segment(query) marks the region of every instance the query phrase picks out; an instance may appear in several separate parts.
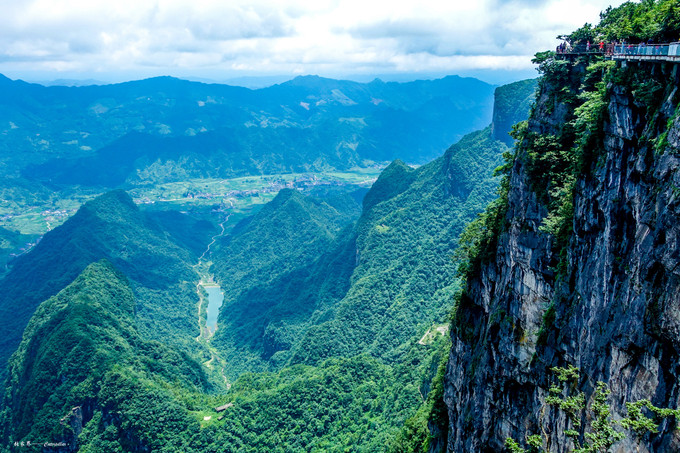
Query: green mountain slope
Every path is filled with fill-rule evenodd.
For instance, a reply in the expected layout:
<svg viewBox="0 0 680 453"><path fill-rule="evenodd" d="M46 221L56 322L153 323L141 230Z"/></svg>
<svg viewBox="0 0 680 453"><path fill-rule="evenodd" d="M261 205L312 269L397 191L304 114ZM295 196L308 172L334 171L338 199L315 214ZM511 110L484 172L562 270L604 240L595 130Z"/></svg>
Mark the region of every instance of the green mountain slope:
<svg viewBox="0 0 680 453"><path fill-rule="evenodd" d="M87 267L78 278L55 296L40 305L24 332L24 338L10 361L8 383L4 398L0 424L4 449L15 442L31 442L39 445L64 442L72 452L77 444L84 447L79 451L140 451L146 449L156 449L171 439L178 442L175 447L180 449L187 442L173 435L197 428L197 424L167 388L169 382L177 389L205 390L207 386L205 375L200 365L161 343L143 340L136 329L134 293L126 278L105 260Z"/></svg>
<svg viewBox="0 0 680 453"><path fill-rule="evenodd" d="M288 350L301 324L307 320L316 306L317 292L325 280L332 280L333 292L348 278L347 266L338 267L339 274L327 275L328 267L334 259L334 254L327 254L329 247L336 251L335 239L342 228L357 218L360 212L360 205L349 195L334 196L323 201L291 189L284 189L254 216L243 221L218 244L219 250L213 257L215 273L225 295L221 320L213 342L222 352L227 362L226 373L234 378L244 371L267 370L266 361L279 351ZM282 357L279 353L275 360L281 363ZM314 274L323 267L322 275Z"/></svg>
<svg viewBox="0 0 680 453"><path fill-rule="evenodd" d="M338 355L347 357L366 352L385 359L399 355L400 349L411 339L422 334L431 323L443 320L450 307L451 297L457 286L454 270L456 265L452 258L457 239L465 224L476 216L485 204L495 196L496 181L491 177L491 172L500 162L506 147L491 138L489 128L462 141L448 150L445 156L417 169L412 169L397 161L387 168L366 196L363 214L352 234L352 242L357 245L350 259L355 262L349 289L342 300L313 319L304 335L295 347L292 362L313 364L319 360ZM465 174L462 169L474 170Z"/></svg>
<svg viewBox="0 0 680 453"><path fill-rule="evenodd" d="M0 276L5 274L9 270L8 263L17 256L28 250L37 238L38 236L22 234L16 231L10 230L6 228L0 227Z"/></svg>
<svg viewBox="0 0 680 453"><path fill-rule="evenodd" d="M240 294L234 306L223 306L220 316L224 319L212 344L229 357L241 357L237 373L244 368L280 370L273 373L242 374L221 401L233 403L219 423L211 424L212 436L225 444L220 451L345 451L384 451L422 404L447 348L447 337L435 329L445 322L456 288L454 250L461 230L495 195L497 180L490 176L507 147L492 137L490 128L470 136L448 150L444 157L415 170L398 161L387 168L365 197L362 215L354 226L340 230L318 259L268 280ZM288 208L280 202L271 215L282 216ZM248 325L249 313L263 321ZM221 270L217 277L228 276L228 265ZM277 236L260 236L265 243ZM266 306L266 316L257 315ZM486 164L486 172L475 172Z"/></svg>
<svg viewBox="0 0 680 453"><path fill-rule="evenodd" d="M497 88L494 94L494 108L492 124L493 124L494 136L497 140L503 141L507 146L512 146L513 140L508 133L514 125L526 119L535 100L538 83L538 79L529 79L502 86Z"/></svg>
<svg viewBox="0 0 680 453"><path fill-rule="evenodd" d="M339 231L317 259L305 259L302 266L283 272L270 279L253 279L254 286L242 292L232 306L224 306L220 316L226 318L212 342L222 353L247 361L230 372L238 372L248 366L258 369L282 370L272 375L244 375L235 382L231 396L236 406L216 429L220 436L228 435L230 445L249 445L253 452L276 448L277 442L295 451L352 448L362 451L382 451L407 419L414 416L435 374L447 340L432 326L445 321L456 289L454 250L461 230L495 195L497 180L490 175L508 148L493 137L491 127L466 137L433 162L415 170L398 161L389 166L365 196L362 215L355 226ZM365 399L381 401L344 428L334 413L339 397L347 400L342 410L349 413L352 405L367 401L354 395L365 385L359 377L349 395L337 390L334 397L324 395L324 389L309 390L329 366L340 367L326 382L331 385L344 374L344 367L358 363L374 363L383 377L376 388L365 387ZM277 238L276 234L241 236L252 260L259 260L258 243L265 252ZM294 425L297 417L324 420L315 433ZM214 258L218 278L229 279L230 264L221 261L222 253ZM295 395L300 390L318 395L323 404L310 406L310 402ZM261 425L263 420L250 414L260 412L277 415L274 427ZM288 208L282 202L272 206L271 217L281 217ZM255 379L266 384L239 394L239 388ZM284 383L294 375L295 387ZM249 325L250 315L262 321ZM253 431L263 434L252 437L244 434ZM257 315L264 306L267 316ZM302 406L306 415L296 415ZM292 433L301 433L298 442ZM238 403L249 405L244 410Z"/></svg>
<svg viewBox="0 0 680 453"><path fill-rule="evenodd" d="M232 233L222 240L220 250L214 257L216 271L225 277L223 287L228 294L258 284L264 284L280 275L308 262L320 253L344 225L358 216L361 207L348 196L344 196L349 203L336 209L332 204L333 200L325 201L305 196L296 190L282 189L272 202L267 204L254 216L245 220L235 227Z"/></svg>
<svg viewBox="0 0 680 453"><path fill-rule="evenodd" d="M196 274L190 266L200 250L197 239L183 230L185 226L207 235L211 228L171 214L141 212L124 192L112 192L84 206L76 216L51 232L0 281L2 315L16 309L10 290L25 277L34 305L25 307L27 318L35 312L10 366L2 413L5 439L27 439L44 427L53 439L78 440L81 451L282 451L384 451L396 442L402 426L428 408L433 381L450 345L444 324L457 287L455 250L461 230L494 197L498 180L491 175L507 148L489 128L466 136L441 157L416 169L396 160L384 172L365 197L361 209L352 196L327 196L323 201L286 189L255 215L236 225L211 256L213 271L227 293L214 338L198 340ZM232 387L220 383L221 392L214 392L205 373L217 363L223 364ZM71 376L54 361L61 356L80 371ZM210 358L201 371L187 355ZM30 279L30 266L39 267L39 278ZM20 316L6 325L19 330ZM114 264L89 264L103 258ZM67 426L50 424L62 418ZM347 100L336 93L337 103Z"/></svg>
<svg viewBox="0 0 680 453"><path fill-rule="evenodd" d="M132 280L138 302L138 317L142 331L152 337L188 342L197 332L194 308L196 303L195 286L198 277L191 267L195 257L191 252L176 245L169 234L140 211L125 192L115 191L101 196L86 204L70 219L61 226L46 234L33 250L15 260L10 271L0 282L0 329L3 333L0 343L0 362L4 368L7 359L17 346L27 322L39 304L65 287L91 263L106 258Z"/></svg>
<svg viewBox="0 0 680 453"><path fill-rule="evenodd" d="M466 137L447 151L444 157L417 169L413 169L398 161L386 168L364 199L362 216L356 226L340 230L341 221L328 226L332 219L313 200L291 191L283 192L251 220L244 222L222 241L213 259L216 276L221 283L226 297L221 321L213 342L225 355L233 377L245 369L262 370L283 365L288 362L313 364L330 357L348 357L365 352L377 354L395 350L408 339L422 333L424 325L444 318L456 287L454 275L455 262L451 258L458 236L466 223L474 218L495 195L497 181L491 177L492 170L501 163L506 146L492 137L491 127Z"/></svg>

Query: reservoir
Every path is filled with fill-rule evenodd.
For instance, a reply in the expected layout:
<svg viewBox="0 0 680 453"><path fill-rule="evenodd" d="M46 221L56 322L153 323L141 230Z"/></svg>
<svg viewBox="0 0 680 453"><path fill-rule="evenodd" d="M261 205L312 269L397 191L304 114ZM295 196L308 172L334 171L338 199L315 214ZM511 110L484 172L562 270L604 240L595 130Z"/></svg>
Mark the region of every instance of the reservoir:
<svg viewBox="0 0 680 453"><path fill-rule="evenodd" d="M211 334L214 334L216 328L219 309L223 303L224 297L220 287L221 286L204 286L204 288L208 294L208 301L206 325Z"/></svg>

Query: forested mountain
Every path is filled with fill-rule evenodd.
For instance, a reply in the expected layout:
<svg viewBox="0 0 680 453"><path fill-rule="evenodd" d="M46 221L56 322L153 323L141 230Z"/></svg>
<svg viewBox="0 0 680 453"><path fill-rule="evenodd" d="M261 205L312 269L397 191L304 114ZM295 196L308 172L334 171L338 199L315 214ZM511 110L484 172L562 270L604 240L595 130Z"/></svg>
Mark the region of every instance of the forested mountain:
<svg viewBox="0 0 680 453"><path fill-rule="evenodd" d="M14 257L12 256L22 252L21 248L26 244L31 242L36 239L36 236L22 234L16 231L1 227L0 228L0 275L3 275L8 269L8 262Z"/></svg>
<svg viewBox="0 0 680 453"><path fill-rule="evenodd" d="M352 267L343 262L342 252L346 246L344 238L335 240L343 228L349 228L360 214L360 206L349 194L323 201L302 194L294 190L284 189L276 197L254 216L236 225L230 234L217 244L217 250L213 256L215 274L225 295L220 326L213 342L222 352L226 360L226 374L234 378L244 371L262 371L268 368L262 361L270 360L283 364L279 351L290 348L301 326L313 312L318 298L322 299L345 290ZM321 294L322 286L329 295Z"/></svg>
<svg viewBox="0 0 680 453"><path fill-rule="evenodd" d="M112 85L77 87L46 87L0 77L0 131L3 137L0 150L0 161L3 175L24 177L45 183L115 187L125 184L155 183L180 180L190 177L223 177L350 168L399 158L414 163L424 163L439 155L441 150L467 133L486 125L491 115L493 87L480 81L452 76L437 80L402 83L375 81L368 84L306 76L279 85L257 90L213 84L205 84L164 77Z"/></svg>
<svg viewBox="0 0 680 453"><path fill-rule="evenodd" d="M140 451L140 444L151 450L165 449L170 441L174 449L183 450L189 442L187 431L198 429L198 422L189 416L185 402L178 400L178 393L208 389L207 379L201 365L163 343L143 339L136 327L134 292L126 278L105 260L90 265L67 287L40 305L24 333L24 337L9 366L8 391L4 396L0 423L3 440L21 439L47 451L75 451L79 445L86 445L80 451L98 452Z"/></svg>
<svg viewBox="0 0 680 453"><path fill-rule="evenodd" d="M96 451L382 451L399 448L402 424L432 407L442 386L428 397L448 347L447 318L457 288L455 248L461 231L494 197L499 179L491 175L509 148L494 136L501 128L492 126L464 137L441 157L416 169L395 160L366 194L316 190L321 199L286 189L251 217L244 218L214 243L211 271L226 293L214 337L199 337L198 274L191 264L198 264L202 247L216 231L184 213L139 209L124 191L109 192L84 205L71 219L44 236L34 249L17 259L0 285L5 355L12 352L3 401L3 446L29 440L42 431L44 441L69 443L65 450ZM530 96L528 89L519 87L515 92L519 103Z"/></svg>
<svg viewBox="0 0 680 453"><path fill-rule="evenodd" d="M470 134L446 151L444 156L416 170L397 160L384 170L363 201L363 212L356 226L340 229L340 222L327 226L332 210L292 192L283 192L254 218L244 221L219 243L214 268L218 280L224 282L225 302L221 310L227 320L217 332L213 343L229 357L227 368L236 375L244 369L242 363L247 360L251 369L275 369L286 364L302 363L313 364L330 357L349 357L366 352L385 359L385 354L393 354L425 324L445 318L456 283L452 253L462 228L495 197L496 180L491 177L492 170L502 163L502 154L508 149L501 141L494 139L491 127ZM525 105L524 118L529 110L525 99L534 98L535 80L498 88L496 96L515 97L517 104L507 102L495 109L502 118L517 115L517 105ZM510 130L496 125L498 135ZM326 211L324 221L317 220Z"/></svg>
<svg viewBox="0 0 680 453"><path fill-rule="evenodd" d="M0 451L11 451L15 442L65 442L56 451L311 452L558 452L633 451L679 451L680 293L680 75L675 62L606 60L599 52L547 53L535 55L541 76L534 105L534 80L497 88L492 124L457 141L442 156L424 164L445 137L425 138L432 131L461 121L453 112L477 112L473 95L451 110L452 97L431 92L477 82L453 78L409 84L355 83L306 77L260 91L205 85L164 78L104 87L46 88L2 79L0 86L13 88L0 115L9 142L32 149L17 161L7 149L0 152L7 174L53 183L121 185L187 177L356 165L399 157L391 146L400 143L411 150L388 166L367 193L281 191L271 203L222 232L183 212L140 210L124 191L113 191L92 201L14 262L0 284L1 353L9 360L0 413ZM680 35L680 11L676 0L655 0L606 9L598 26L586 25L566 38L573 44L620 41L643 43L674 39ZM202 335L198 269L211 274L226 292L214 335ZM124 165L104 179L92 179L119 154ZM75 105L78 121L47 122ZM106 125L106 134L91 138L87 129ZM89 175L70 179L74 168ZM444 105L449 117L432 113ZM55 123L61 131L41 130ZM17 236L3 232L9 244Z"/></svg>
<svg viewBox="0 0 680 453"><path fill-rule="evenodd" d="M29 319L40 303L59 292L69 284L90 264L101 259L107 259L122 271L132 282L137 300L136 317L140 330L147 336L173 342L191 342L194 336L192 332L196 325L195 310L195 282L198 276L191 267L196 258L195 254L173 242L171 236L139 209L124 191L113 191L86 204L63 225L46 234L33 250L15 260L9 272L0 282L0 323L3 334L0 340L0 356L3 368L9 355L15 350Z"/></svg>
<svg viewBox="0 0 680 453"><path fill-rule="evenodd" d="M502 86L496 89L494 95L494 105L492 125L494 138L503 142L509 146L514 146L514 140L509 133L514 125L526 119L527 113L535 102L536 79L529 79Z"/></svg>
<svg viewBox="0 0 680 453"><path fill-rule="evenodd" d="M468 280L457 298L452 323L452 346L442 387L448 416L437 418L447 452L498 451L526 452L619 451L667 452L680 450L680 436L677 429L680 351L678 340L678 311L680 304L680 192L680 130L677 63L665 63L663 57L629 62L605 61L600 54L562 55L543 51L534 58L542 73L537 103L529 120L516 129L518 145L504 167L501 196L464 234L468 260L461 269ZM586 25L567 37L572 44L619 40L635 43L666 42L680 34L680 12L676 1L629 2L603 12L599 26Z"/></svg>

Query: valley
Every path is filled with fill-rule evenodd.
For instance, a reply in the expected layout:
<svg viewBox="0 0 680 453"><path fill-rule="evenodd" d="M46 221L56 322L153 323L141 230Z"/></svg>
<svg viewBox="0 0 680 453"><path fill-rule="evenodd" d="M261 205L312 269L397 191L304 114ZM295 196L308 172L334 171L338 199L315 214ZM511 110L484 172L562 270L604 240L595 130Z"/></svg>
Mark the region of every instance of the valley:
<svg viewBox="0 0 680 453"><path fill-rule="evenodd" d="M360 187L369 187L381 172L381 167L363 168L345 172L291 173L221 179L212 178L198 179L133 188L128 190L138 205L158 205L158 209L186 210L193 208L202 208L223 205L229 200L233 203L232 208L237 212L248 212L271 200L279 190L285 187L310 190L315 187L337 187L345 185L356 185ZM20 200L6 201L0 209L0 227L16 231L28 235L41 235L62 223L77 211L82 204L96 197L103 192L93 190L53 192L50 199L32 200L32 204L23 204Z"/></svg>
<svg viewBox="0 0 680 453"><path fill-rule="evenodd" d="M93 153L73 154L24 168L5 193L15 202L6 205L3 226L23 237L41 238L31 249L10 261L0 281L0 359L7 364L8 397L3 401L3 439L37 439L44 435L86 451L161 449L170 444L184 451L374 451L395 450L404 424L437 406L438 384L450 344L446 322L459 286L455 248L461 232L495 198L499 179L492 174L508 151L506 126L525 118L537 83L526 80L497 89L492 124L464 136L432 161L410 153L412 166L397 158L388 164L344 155L340 145L341 166L322 156L317 169L299 168L300 157L287 158L287 171L266 173L260 164L242 171L208 170L217 157L184 154L185 138L129 135ZM337 82L312 80L322 92L328 88L339 109L352 108L366 86L352 85L340 93ZM43 385L42 370L65 354L74 373L57 366L61 385L53 397ZM73 344L62 339L85 319L96 334L73 335ZM82 416L65 425L49 425L54 418L69 420L64 408L80 407ZM107 170L122 151L123 166L112 175ZM54 335L25 336L23 332L44 332L61 325ZM124 293L125 312L110 309ZM364 127L366 123L342 118L341 124ZM293 83L296 89L309 89L307 78ZM19 311L13 302L20 296L24 302ZM158 415L170 407L171 419ZM32 193L21 200L10 195Z"/></svg>
<svg viewBox="0 0 680 453"><path fill-rule="evenodd" d="M363 83L305 75L257 90L163 76L106 85L44 86L0 76L0 453L206 453L492 453L680 452L680 68L675 40L680 34L679 0L650 0L606 8L596 21L559 36L556 50L538 51L532 61L541 76L496 87L475 79L454 76L398 83L379 80ZM480 57L490 65L499 56L522 60L521 24L542 10L542 26L552 27L554 11L535 2L497 6L512 41L489 32L498 49L482 54L483 40L464 50L418 16L432 6L425 3L405 22L397 20L398 7L383 25L370 22L370 8L360 17L368 26L326 30L344 43L371 43L371 52L348 59L356 67L389 40L388 64L422 64ZM300 31L289 27L306 6L261 18L253 4L242 33L293 45ZM211 45L250 44L234 36L205 38ZM166 11L159 7L148 22L161 21ZM332 43L319 40L314 49L331 50ZM456 14L440 23L449 30ZM261 27L277 38L258 36ZM401 46L410 57L399 62ZM237 7L229 17L244 18Z"/></svg>
<svg viewBox="0 0 680 453"><path fill-rule="evenodd" d="M286 187L309 191L330 190L343 190L344 186L368 188L380 173L380 166L343 172L311 173L252 176L227 179L197 179L133 188L128 191L138 205L156 211L191 211L202 217L227 229L244 216L252 214L273 198L279 190ZM12 239L1 243L0 254L0 264L11 260L29 251L45 233L60 225L76 212L82 204L102 194L96 190L79 188L57 192L50 192L48 197L24 202L20 200L5 201L0 207L0 228L13 233ZM220 221L229 212L226 224Z"/></svg>

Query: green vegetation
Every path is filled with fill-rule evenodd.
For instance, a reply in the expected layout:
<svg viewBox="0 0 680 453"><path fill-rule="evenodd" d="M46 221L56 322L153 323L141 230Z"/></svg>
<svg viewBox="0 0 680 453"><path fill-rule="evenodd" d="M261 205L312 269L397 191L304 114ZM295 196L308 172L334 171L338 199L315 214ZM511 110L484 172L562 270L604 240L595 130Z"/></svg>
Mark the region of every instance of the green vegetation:
<svg viewBox="0 0 680 453"><path fill-rule="evenodd" d="M195 284L197 277L191 266L196 256L171 241L172 237L137 207L125 192L117 191L101 196L84 205L76 214L61 226L46 234L32 251L16 259L7 275L0 282L0 325L4 334L0 342L0 362L4 364L21 339L22 332L38 305L67 286L90 264L101 259L108 259L131 280L137 301L136 314L140 330L151 338L187 345L192 344L196 329L195 308L196 303Z"/></svg>
<svg viewBox="0 0 680 453"><path fill-rule="evenodd" d="M334 171L310 173L289 173L228 178L196 178L173 182L132 187L128 192L143 209L154 211L191 211L194 216L204 211L208 213L215 208L234 214L234 219L252 214L272 199L283 187L292 187L313 193L325 189L329 191L336 189L346 193L354 188L368 188L381 172L383 165L364 168L352 168L344 172ZM78 188L52 192L37 184L28 184L16 178L0 183L0 226L28 235L41 235L60 225L75 213L80 206L102 194L101 190Z"/></svg>
<svg viewBox="0 0 680 453"><path fill-rule="evenodd" d="M418 330L423 329L436 319L443 320L451 307L451 299L459 285L454 275L456 264L451 258L457 239L464 225L493 197L496 183L489 172L499 164L504 145L492 139L488 130L473 134L448 150L444 157L415 170L396 162L386 169L366 197L364 214L356 226L356 254L358 261L352 275L352 285L334 310L334 318L309 328L301 347L295 353L293 360L311 364L330 353L351 355L366 351L389 360L398 358L399 345Z"/></svg>
<svg viewBox="0 0 680 453"><path fill-rule="evenodd" d="M261 371L269 368L266 362L271 359L281 364L281 358L291 346L298 331L314 310L315 298L327 297L321 287L325 285L329 294L341 291L343 286L323 282L348 276L346 266L339 266L339 275L326 275L328 263L333 257L324 255L334 242L336 235L359 215L360 207L349 195L328 198L324 201L303 195L293 189L284 189L255 215L243 220L232 229L231 233L217 242L218 249L213 255L213 270L225 293L225 300L221 310L222 315L213 344L222 351L227 363L226 374L233 378L245 371ZM319 276L312 276L314 266L318 266Z"/></svg>
<svg viewBox="0 0 680 453"><path fill-rule="evenodd" d="M467 282L457 296L452 322L452 331L458 340L469 343L471 350L464 358L469 360L468 374L486 379L489 375L478 372L479 357L489 353L486 365L495 363L494 348L487 343L494 330L496 319L504 317L508 304L523 303L509 291L478 289L489 282L478 279L478 271L484 269L487 277L498 275L494 264L482 267L496 259L497 246L500 241L504 254L516 239L520 244L523 238L549 240L553 247L552 253L543 254L544 263L531 267L542 271L545 279L555 292L553 299L545 303L542 324L537 333L535 353L530 346L522 351L534 352L529 368L523 376L529 386L545 386L543 370L575 347L568 344L580 335L576 333L587 296L574 291L588 273L581 268L583 253L605 226L614 230L628 228L635 223L620 218L635 197L628 193L625 209L612 209L607 220L597 218L604 209L598 203L620 203L619 198L594 195L589 199L584 196L621 170L634 186L638 177L661 192L664 182L655 175L622 171L620 162L633 162L632 155L650 168L677 151L668 147L668 130L676 123L677 87L669 65L647 63L620 65L596 55L564 56L547 51L537 54L534 60L543 76L539 82L538 102L528 122L519 123L514 130L517 145L514 153L506 153L506 164L498 168L502 178L498 198L462 233L459 251L463 261L459 271ZM589 381L573 383L575 369L555 369L561 384L552 386L539 421L544 430L519 442L510 438L505 446L514 453L546 451L564 448L564 442L573 441L573 452L609 451L623 436L620 428L637 430L637 435L656 431L661 417L679 414L675 409L660 409L647 400L626 404L627 414L620 422L611 421L610 412L622 413L622 396L617 395L611 405L608 385ZM677 1L643 1L604 11L600 25L593 27L588 24L568 37L573 44L624 39L631 43L651 39L657 42L676 41L680 30ZM627 308L618 307L620 294L617 289L609 299L605 312L587 328L597 349L584 351L580 345L574 348L587 357L584 361L602 372L602 364L597 362L616 341L614 319L630 315ZM614 260L615 271L608 276L610 282L627 282L630 272L625 259L641 252L622 251ZM672 390L660 383L658 393L673 401ZM612 150L619 146L622 155L605 156L605 139ZM580 218L574 219L575 197L580 197ZM531 224L537 213L544 218L538 230ZM495 389L514 381L512 377L501 377ZM501 331L505 339L516 332L514 321L511 328ZM489 314L485 313L489 299L498 301L501 308L492 304ZM658 310L657 301L649 300L646 310ZM511 224L513 237L510 243L503 237ZM523 345L521 331L510 347ZM629 240L631 233L617 232L617 239ZM512 410L532 405L525 402L511 406ZM509 212L508 196L513 196L513 211ZM536 415L528 415L523 422L534 422ZM511 180L520 182L509 194ZM621 130L633 130L632 136L623 136ZM472 294L490 298L474 301ZM530 214L517 213L529 206ZM530 200L534 195L538 200L538 207ZM555 426L566 418L566 426ZM648 437L641 443L654 444ZM530 219L519 225L518 218Z"/></svg>
<svg viewBox="0 0 680 453"><path fill-rule="evenodd" d="M74 216L46 235L34 250L18 259L0 285L0 316L8 333L2 351L11 352L13 340L20 345L11 362L2 410L2 441L56 441L77 442L80 451L287 451L416 451L436 446L447 433L429 434L430 422L446 427L442 379L450 346L444 324L459 286L455 248L463 228L495 197L498 179L492 175L508 148L493 137L500 130L491 128L467 135L438 159L415 169L397 160L383 172L365 197L360 185L373 177L370 170L314 175L258 176L220 181L206 177L133 188L132 195L145 204L141 210L124 191L111 192L84 204ZM226 295L215 336L199 338L198 273L213 273ZM204 247L218 232L215 219L229 216L226 231L206 256ZM21 297L27 304L20 310L11 302ZM146 172L153 179L174 173ZM280 189L289 184L305 190ZM28 324L22 342L17 335ZM527 97L524 83L517 92Z"/></svg>
<svg viewBox="0 0 680 453"><path fill-rule="evenodd" d="M8 177L0 181L0 226L12 230L28 235L41 235L60 225L76 212L79 207L99 194L98 192L82 188L61 190L56 192L38 184L26 182L20 178Z"/></svg>
<svg viewBox="0 0 680 453"><path fill-rule="evenodd" d="M468 136L447 151L445 156L415 170L398 161L388 166L365 197L363 213L356 226L338 229L342 222L331 223L333 216L319 216L329 208L295 193L284 193L254 217L243 221L221 243L214 260L214 271L227 293L241 291L232 304L223 306L218 332L211 342L225 358L227 375L241 374L244 369L277 370L278 381L292 372L304 383L339 357L352 362L369 360L379 365L385 375L396 378L382 381L379 400L391 401L400 410L383 414L384 409L365 407L366 413L354 423L335 420L325 429L334 434L339 426L344 426L331 443L324 440L331 436L317 433L302 443L288 444L291 448L310 449L334 450L336 445L352 445L355 450L382 451L386 443L395 451L407 451L429 445L428 419L435 419L438 426L445 426L446 412L441 396L444 367L449 341L438 332L431 337L432 345L417 344L434 322L445 320L458 285L455 275L457 262L451 258L464 224L473 218L495 194L497 179L490 174L501 162L506 146L492 137L491 127ZM251 435L248 445L254 443L264 449L273 448L268 437ZM325 237L325 241L285 241L293 225L299 238ZM266 389L269 400L290 391L285 385ZM289 430L278 424L277 435L285 445ZM248 413L238 412L238 420L248 419ZM237 389L240 381L252 375L241 376L231 389ZM350 432L374 434L347 437ZM291 417L287 408L278 418ZM335 401L325 401L324 406L335 407ZM325 204L337 205L327 199Z"/></svg>
<svg viewBox="0 0 680 453"><path fill-rule="evenodd" d="M563 59L551 51L537 53L534 62L542 76L539 80L539 92L555 101L542 103L547 110L532 113L549 117L561 104L569 106L564 117L549 131L530 131L526 123L519 123L511 134L518 144L513 155L506 154L506 164L499 168L499 174L506 174L502 181L498 200L493 202L479 219L471 224L463 236L462 247L466 258L461 269L464 276L469 275L482 263L493 256L495 243L503 229L507 203L508 174L519 155L526 167L531 186L541 202L549 209L541 230L556 237L555 247L562 259L559 270L563 272L566 247L572 231L574 185L578 177L591 171L597 163L603 148L605 115L612 84L629 89L646 110L645 121L652 125L647 128L662 138L657 146L661 145L670 121L659 110L661 103L671 95L672 87L663 74L633 67L621 68L597 55L580 56L572 61ZM623 39L633 42L670 36L676 37L680 31L680 23L676 18L680 13L674 1L648 1L639 3L628 2L617 8L608 8L601 16L601 23L594 27L588 24L568 36L571 42ZM636 25L629 25L632 18Z"/></svg>
<svg viewBox="0 0 680 453"><path fill-rule="evenodd" d="M399 367L389 367L368 356L359 356L349 359L330 359L316 367L298 365L275 373L245 374L234 383L229 392L218 396L208 396L209 385L201 367L182 353L154 341L143 340L135 328L133 291L123 276L107 262L90 265L72 284L40 306L26 330L26 336L12 358L2 417L2 439L21 442L77 442L81 451L129 451L142 449L195 452L204 451L343 451L361 446L362 451L381 451L422 395L429 393L427 385L439 360L425 360L434 351L446 352L448 343L442 336L429 346L411 344L408 362ZM227 402L232 404L220 415L212 409Z"/></svg>
<svg viewBox="0 0 680 453"><path fill-rule="evenodd" d="M430 391L425 402L423 402L414 415L405 421L403 426L397 435L392 438L386 450L390 453L412 453L432 451L437 451L435 443L447 439L448 423L447 409L443 399L444 387L444 377L450 349L450 341L445 341L441 350L437 372L432 381Z"/></svg>
<svg viewBox="0 0 680 453"><path fill-rule="evenodd" d="M5 275L5 274L9 269L8 264L11 260L28 251L33 247L38 237L36 235L22 234L20 232L0 227L0 277Z"/></svg>
<svg viewBox="0 0 680 453"><path fill-rule="evenodd" d="M611 391L605 382L598 381L590 397L591 403L586 405L586 395L581 391L576 390L580 382L580 373L576 367L570 365L565 368L552 367L556 380L549 388L549 395L545 400L545 404L565 413L566 417L566 425L563 429L563 434L573 442L573 448L568 451L575 453L591 453L608 452L617 443L626 439L626 434L617 429L618 426L633 432L636 436L640 437L648 433L657 433L659 424L663 418L680 416L680 409L664 409L656 407L648 399L635 402L626 402L627 416L615 421L611 417L610 399ZM515 440L511 438L506 439L505 447L512 453L542 453L548 451L546 445L550 444L550 437L559 437L561 433L546 433L528 436L526 443L528 450L524 448Z"/></svg>
<svg viewBox="0 0 680 453"><path fill-rule="evenodd" d="M434 319L444 320L457 285L454 273L456 264L451 259L454 244L464 225L493 197L496 182L489 172L498 165L505 146L492 138L490 128L469 136L446 152L444 157L415 170L398 161L387 168L365 197L363 214L356 227L340 229L351 217L337 217L337 198L320 203L293 192L283 192L252 219L245 220L221 241L219 250L214 256L214 271L225 292L224 319L214 339L215 347L222 348L235 372L254 367L263 370L291 363L317 364L329 357L350 357L367 352L387 360L398 360L400 346L426 329ZM240 365L246 359L247 367Z"/></svg>
<svg viewBox="0 0 680 453"><path fill-rule="evenodd" d="M173 435L197 426L167 387L172 383L173 392L208 390L205 374L198 364L185 355L157 342L142 340L135 326L135 298L126 278L109 263L103 261L88 266L78 278L54 297L41 304L25 330L24 339L10 361L8 385L3 394L3 410L1 414L2 438L8 441L26 441L41 445L45 442L65 442L72 445L83 431L77 443L84 446L84 451L99 451L106 446L105 451L130 451L137 442L154 449L180 438ZM11 443L6 441L1 448L5 449Z"/></svg>
<svg viewBox="0 0 680 453"><path fill-rule="evenodd" d="M526 119L535 101L536 92L538 85L538 79L529 79L502 86L496 89L494 97L494 113L493 118L494 138L503 142L508 146L514 146L514 140L509 133L514 125Z"/></svg>
<svg viewBox="0 0 680 453"><path fill-rule="evenodd" d="M660 43L667 43L676 41L680 30L680 8L675 0L648 0L637 3L633 2L627 2L617 8L609 7L600 14L600 23L594 27L588 24L569 35L573 40L597 42L601 39L608 41L619 41L623 40L634 43L645 41L650 41Z"/></svg>
<svg viewBox="0 0 680 453"><path fill-rule="evenodd" d="M212 443L205 443L220 452L239 450L251 452L270 451L290 452L357 451L376 452L385 451L385 447L427 391L429 381L432 377L430 361L425 361L416 366L390 367L367 355L361 355L351 358L329 359L314 367L299 365L287 368L275 374L265 373L243 375L234 385L231 391L216 401L234 403L225 411L223 419L210 424L204 437L211 439ZM411 358L416 364L432 352L433 347L412 346ZM435 348L442 350L444 341L440 340Z"/></svg>
<svg viewBox="0 0 680 453"><path fill-rule="evenodd" d="M387 83L377 80L368 84L311 77L300 77L282 84L258 90L215 84L204 84L165 77L105 86L73 87L47 87L10 80L0 75L0 92L2 96L0 161L10 174L22 174L25 180L70 186L126 187L179 181L191 178L221 178L278 173L344 170L400 158L421 164L439 155L441 150L464 135L487 124L491 113L493 87L478 80L453 76L437 80L424 80L405 83Z"/></svg>
<svg viewBox="0 0 680 453"><path fill-rule="evenodd" d="M521 142L532 187L548 208L548 214L541 229L556 238L556 248L561 256L560 272L564 272L566 247L572 231L574 185L576 180L596 168L604 146L604 121L610 100L612 85L633 93L636 103L643 110L646 132L660 138L654 143L657 154L664 149L665 135L671 120L660 111L661 104L674 93L672 83L661 73L634 66L620 68L612 61L604 61L592 56L578 58L573 62L558 59L551 51L537 55L536 61L544 76L540 82L545 92L558 92L556 100L570 105L572 112L554 134L549 134L524 131L518 138ZM664 38L669 32L675 36L680 32L679 22L672 18L679 14L675 2L662 1L637 3L627 3L618 8L605 10L600 24L592 29L588 24L571 35L574 40L590 32L594 34L593 40L620 38L634 41ZM628 20L634 16L636 24L629 30ZM644 21L646 29L639 28Z"/></svg>

